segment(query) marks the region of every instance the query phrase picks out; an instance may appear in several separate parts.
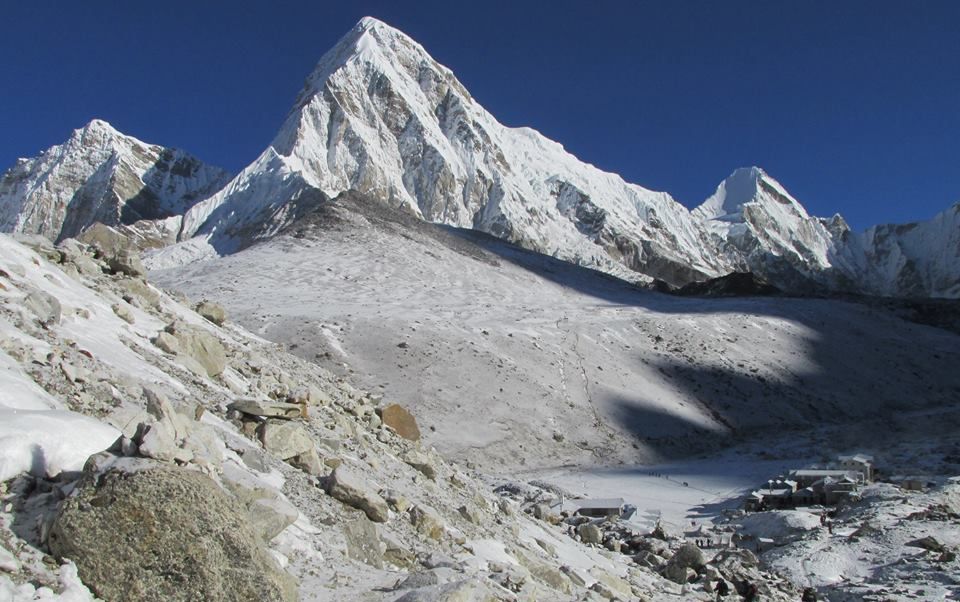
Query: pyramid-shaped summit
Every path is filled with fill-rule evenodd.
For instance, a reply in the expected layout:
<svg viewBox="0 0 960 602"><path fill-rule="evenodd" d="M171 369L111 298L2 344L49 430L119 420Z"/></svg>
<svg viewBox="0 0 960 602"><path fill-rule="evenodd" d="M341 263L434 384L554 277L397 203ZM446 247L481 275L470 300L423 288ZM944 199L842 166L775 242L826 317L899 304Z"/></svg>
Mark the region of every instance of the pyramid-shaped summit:
<svg viewBox="0 0 960 602"><path fill-rule="evenodd" d="M329 197L352 188L436 223L482 230L529 248L623 275L646 274L674 282L719 275L727 268L712 257L705 233L688 211L665 193L650 191L585 163L530 128L506 128L476 102L451 71L434 60L424 48L404 34L375 19L366 17L321 58L271 146L219 194L190 210L184 220L182 238L202 234L222 251L242 246L245 232L275 232L279 225L250 227L251 223L289 220L302 212L304 189L314 189Z"/></svg>

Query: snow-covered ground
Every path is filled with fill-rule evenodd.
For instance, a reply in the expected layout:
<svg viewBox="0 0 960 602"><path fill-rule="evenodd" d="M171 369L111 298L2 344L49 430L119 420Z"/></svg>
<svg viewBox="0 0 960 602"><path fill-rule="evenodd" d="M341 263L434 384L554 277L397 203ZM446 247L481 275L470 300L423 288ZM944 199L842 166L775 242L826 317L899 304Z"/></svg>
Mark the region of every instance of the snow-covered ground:
<svg viewBox="0 0 960 602"><path fill-rule="evenodd" d="M195 513L187 495L177 500L131 492L129 498L103 497L88 505L72 503L122 472L126 482L155 471L206 476L228 496L211 511L233 512L237 530L270 530L250 545L269 547L270 557L300 581L299 599L323 601L420 599L440 590L495 595L495 599L583 600L589 587L623 599L655 595L659 600L706 600L711 596L700 587L693 591L598 545L588 546L568 536L565 527L532 518L494 493L475 471L444 461L431 447L402 439L382 423L374 409L377 398L229 322L218 325L137 278L115 273L74 246L59 266L42 257L61 257L47 245L37 253L0 235L0 386L9 412L61 412L64 419L34 431L0 431L0 447L6 460L25 450L34 454L30 463L7 463L0 487L0 601L57 600L88 602L105 590L121 566L150 573L155 568L138 560L142 555L85 539L82 555L66 556L55 547L65 536L63 513L72 506L89 518L88 508L158 503L166 511ZM277 446L263 444L227 406L238 398L289 399L292 387L305 387L311 398L298 420L283 424L298 429L322 465L309 470L281 461ZM330 468L349 466L366 502L384 504L375 524L356 511L364 503L324 490ZM143 438L164 428L150 417L169 422L177 434L169 438L177 462L155 455L159 438ZM210 359L221 348L224 364L212 375L197 357ZM123 540L137 546L166 545L133 535ZM110 454L101 451L116 441L118 428L126 436ZM183 522L171 517L161 528L176 531ZM177 332L175 352L160 336ZM92 565L110 561L117 570L97 571ZM203 352L189 343L190 337L201 337ZM792 590L784 586L777 600L785 600ZM220 545L214 532L205 546ZM218 571L216 559L203 569ZM195 531L174 540L196 538ZM178 575L174 587L184 587Z"/></svg>
<svg viewBox="0 0 960 602"><path fill-rule="evenodd" d="M544 468L572 463L582 466L657 463L697 450L713 449L769 436L785 442L805 432L810 447L854 448L897 426L898 412L954 403L960 396L960 338L946 331L914 324L867 306L830 300L775 298L698 299L673 297L636 289L617 280L508 245L476 233L433 226L361 201L333 202L285 235L231 256L150 274L162 285L223 303L242 325L308 359L412 406L425 427L425 437L446 454L499 471ZM827 441L808 429L820 424L846 424Z"/></svg>
<svg viewBox="0 0 960 602"><path fill-rule="evenodd" d="M652 530L659 521L667 531L679 534L693 530L702 525L713 524L721 520L723 509L733 510L742 507L743 497L768 479L798 466L799 460L769 459L758 458L746 451L737 449L713 456L665 463L627 467L577 469L573 468L559 468L520 473L523 478L540 480L557 485L576 495L592 498L623 498L626 503L638 507L630 522L647 531Z"/></svg>

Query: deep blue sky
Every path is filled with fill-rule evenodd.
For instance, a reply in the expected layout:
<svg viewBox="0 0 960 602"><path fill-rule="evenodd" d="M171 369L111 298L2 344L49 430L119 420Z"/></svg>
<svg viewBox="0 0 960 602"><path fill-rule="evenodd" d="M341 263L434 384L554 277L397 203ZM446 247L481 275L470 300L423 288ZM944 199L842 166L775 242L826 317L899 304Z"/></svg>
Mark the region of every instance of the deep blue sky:
<svg viewBox="0 0 960 602"><path fill-rule="evenodd" d="M667 191L689 206L700 203L736 166L761 165L816 214L842 213L858 230L874 223L927 219L960 198L960 2L952 0L913 2L667 2L521 2L306 2L126 1L50 2L38 0L0 4L0 167L64 140L70 131L97 116L146 141L183 148L205 160L237 171L257 156L272 139L312 66L362 15L373 15L408 33L457 74L476 99L505 124L532 126L587 161L647 187Z"/></svg>

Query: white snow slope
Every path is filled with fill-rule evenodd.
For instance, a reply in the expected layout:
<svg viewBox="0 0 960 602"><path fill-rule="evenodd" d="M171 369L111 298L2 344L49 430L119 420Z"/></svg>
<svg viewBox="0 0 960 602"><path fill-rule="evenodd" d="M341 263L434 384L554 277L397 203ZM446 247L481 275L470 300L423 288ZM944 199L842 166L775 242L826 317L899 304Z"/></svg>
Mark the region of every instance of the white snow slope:
<svg viewBox="0 0 960 602"><path fill-rule="evenodd" d="M102 120L93 120L81 129L75 130L64 144L49 148L36 158L20 160L0 178L0 232L41 234L52 240L74 236L96 221L110 225L129 224L142 219L159 219L181 215L194 203L212 194L227 182L231 175L218 168L206 165L182 151L148 144L119 132Z"/></svg>
<svg viewBox="0 0 960 602"><path fill-rule="evenodd" d="M890 411L954 403L960 396L960 375L951 367L960 363L960 338L950 332L908 323L882 311L839 301L772 298L710 299L679 298L639 290L604 275L517 248L475 232L432 225L360 198L334 200L284 234L230 256L152 273L159 283L220 302L246 327L308 359L357 379L365 388L382 391L413 407L433 444L454 456L497 466L650 461L756 433L801 429L825 422L855 422L849 436L872 439Z"/></svg>

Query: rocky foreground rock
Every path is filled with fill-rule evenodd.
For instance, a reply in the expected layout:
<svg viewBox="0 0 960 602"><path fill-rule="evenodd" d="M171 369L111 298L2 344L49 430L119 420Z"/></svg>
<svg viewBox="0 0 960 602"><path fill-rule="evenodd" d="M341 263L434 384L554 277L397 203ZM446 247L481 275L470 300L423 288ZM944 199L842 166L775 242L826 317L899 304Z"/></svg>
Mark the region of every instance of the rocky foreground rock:
<svg viewBox="0 0 960 602"><path fill-rule="evenodd" d="M279 569L236 501L207 476L195 471L140 463L129 466L112 468L101 474L91 474L78 485L76 493L63 504L49 537L50 550L59 558L69 558L78 564L80 578L99 596L107 600L180 601L204 600L225 602L239 600L291 601L296 599L296 585L291 577Z"/></svg>

